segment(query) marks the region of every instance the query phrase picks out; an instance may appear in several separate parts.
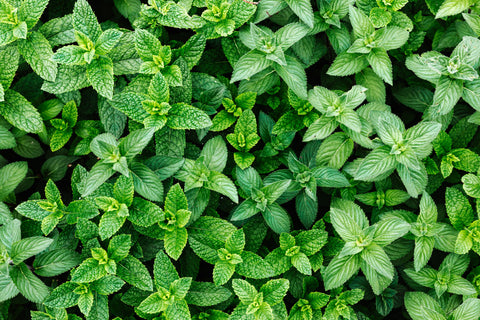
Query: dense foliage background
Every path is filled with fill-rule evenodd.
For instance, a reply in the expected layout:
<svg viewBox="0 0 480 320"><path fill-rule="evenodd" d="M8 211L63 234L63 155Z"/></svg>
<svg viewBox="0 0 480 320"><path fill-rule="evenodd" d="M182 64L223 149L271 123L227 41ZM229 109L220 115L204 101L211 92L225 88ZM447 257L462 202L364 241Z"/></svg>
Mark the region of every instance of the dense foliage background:
<svg viewBox="0 0 480 320"><path fill-rule="evenodd" d="M68 320L147 319L263 320L267 319L318 320L351 319L476 320L480 319L480 201L480 135L476 132L480 123L480 2L476 0L307 0L147 0L90 1L84 0L0 0L0 319Z"/></svg>

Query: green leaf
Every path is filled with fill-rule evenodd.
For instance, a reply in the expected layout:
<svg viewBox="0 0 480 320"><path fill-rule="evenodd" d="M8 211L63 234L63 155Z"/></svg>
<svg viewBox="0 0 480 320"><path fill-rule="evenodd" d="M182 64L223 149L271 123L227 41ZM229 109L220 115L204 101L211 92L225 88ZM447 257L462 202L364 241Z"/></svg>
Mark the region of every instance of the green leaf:
<svg viewBox="0 0 480 320"><path fill-rule="evenodd" d="M0 115L4 117L7 121L17 128L27 132L38 133L42 131L44 127L42 119L37 109L25 98L20 94L12 90L7 90L5 93L5 101L0 103Z"/></svg>
<svg viewBox="0 0 480 320"><path fill-rule="evenodd" d="M451 275L451 277L448 283L448 287L447 291L454 294L463 295L474 295L476 294L476 290L475 288L470 281L464 279L457 275Z"/></svg>
<svg viewBox="0 0 480 320"><path fill-rule="evenodd" d="M330 290L338 287L342 285L349 279L359 270L360 266L360 255L352 255L350 256L346 256L339 258L338 256L334 257L322 274L324 281L325 286L325 290Z"/></svg>
<svg viewBox="0 0 480 320"><path fill-rule="evenodd" d="M296 196L295 201L298 216L303 225L307 228L310 228L313 224L315 222L318 210L318 202L316 199L312 199L306 192L302 192Z"/></svg>
<svg viewBox="0 0 480 320"><path fill-rule="evenodd" d="M239 279L235 279L233 280L232 281L232 286L235 293L239 298L242 302L247 304L253 301L257 293L257 291L254 286L251 285L251 284L244 280Z"/></svg>
<svg viewBox="0 0 480 320"><path fill-rule="evenodd" d="M245 169L251 166L253 163L255 159L255 156L252 154L245 152L235 152L234 155L234 160L237 165L242 169Z"/></svg>
<svg viewBox="0 0 480 320"><path fill-rule="evenodd" d="M302 23L289 23L281 28L275 32L274 38L279 47L284 51L291 47L294 44L304 37L310 30L311 26L307 26ZM302 5L298 1L296 4ZM304 13L308 16L308 11ZM312 9L310 9L310 14L312 13ZM313 14L312 17L312 23L313 21ZM307 3L305 1L303 4Z"/></svg>
<svg viewBox="0 0 480 320"><path fill-rule="evenodd" d="M473 245L473 241L471 236L468 232L467 230L461 230L458 234L457 239L456 237L454 252L458 254L466 254L469 252Z"/></svg>
<svg viewBox="0 0 480 320"><path fill-rule="evenodd" d="M480 198L480 177L477 176L473 174L467 174L462 177L463 189L465 190L466 194L474 198Z"/></svg>
<svg viewBox="0 0 480 320"><path fill-rule="evenodd" d="M238 197L237 190L235 186L231 180L226 176L220 173L212 171L209 176L207 182L205 182L204 186L209 189L215 191L224 195L230 198L233 202L238 203Z"/></svg>
<svg viewBox="0 0 480 320"><path fill-rule="evenodd" d="M10 269L10 276L15 285L23 296L32 302L39 303L43 302L50 292L50 289L38 278L32 273L26 264L22 263Z"/></svg>
<svg viewBox="0 0 480 320"><path fill-rule="evenodd" d="M462 304L453 311L453 318L455 319L470 320L475 320L480 312L480 300L475 298L470 298L465 300Z"/></svg>
<svg viewBox="0 0 480 320"><path fill-rule="evenodd" d="M328 117L323 115L313 122L308 128L303 138L304 142L315 140L321 140L326 138L338 127L338 123L334 117Z"/></svg>
<svg viewBox="0 0 480 320"><path fill-rule="evenodd" d="M376 148L367 155L360 164L355 174L355 180L371 181L375 181L378 177L383 175L394 170L396 166L396 161L394 156L390 154L390 148L386 146Z"/></svg>
<svg viewBox="0 0 480 320"><path fill-rule="evenodd" d="M123 34L124 33L117 29L108 29L101 34L97 41L95 45L95 49L97 53L101 55L105 55L111 51L119 42L120 39Z"/></svg>
<svg viewBox="0 0 480 320"><path fill-rule="evenodd" d="M131 285L136 287L142 290L149 291L153 291L153 283L152 279L148 270L143 263L136 258L130 255L129 255L117 263L117 276L119 277Z"/></svg>
<svg viewBox="0 0 480 320"><path fill-rule="evenodd" d="M361 71L357 73L355 77L357 84L368 89L365 93L367 101L372 102L377 102L384 103L386 98L386 92L385 85L381 79L371 68L366 68Z"/></svg>
<svg viewBox="0 0 480 320"><path fill-rule="evenodd" d="M218 261L215 265L213 271L213 280L215 284L215 285L219 286L224 284L227 283L235 272L235 265L232 264L226 261Z"/></svg>
<svg viewBox="0 0 480 320"><path fill-rule="evenodd" d="M163 197L163 185L159 177L153 171L143 164L139 162L132 162L130 166L130 172L133 178L134 188L137 193L149 200L154 201L162 201Z"/></svg>
<svg viewBox="0 0 480 320"><path fill-rule="evenodd" d="M270 306L274 306L282 301L288 290L290 285L289 280L285 279L275 279L267 282L260 288L260 292L263 293L264 301L268 303Z"/></svg>
<svg viewBox="0 0 480 320"><path fill-rule="evenodd" d="M371 66L374 72L388 84L393 85L392 64L390 59L385 49L381 48L375 48L368 54L367 59Z"/></svg>
<svg viewBox="0 0 480 320"><path fill-rule="evenodd" d="M176 228L172 231L166 231L164 240L165 250L169 256L173 258L174 260L178 260L187 242L188 235L187 234L187 230L184 228Z"/></svg>
<svg viewBox="0 0 480 320"><path fill-rule="evenodd" d="M168 114L167 124L170 128L178 130L181 129L202 129L208 127L212 125L210 118L205 112L199 109L184 103L173 104Z"/></svg>
<svg viewBox="0 0 480 320"><path fill-rule="evenodd" d="M108 297L100 294L94 291L93 296L93 303L88 316L85 320L108 320L109 318Z"/></svg>
<svg viewBox="0 0 480 320"><path fill-rule="evenodd" d="M388 257L384 251L379 245L371 244L364 249L361 253L361 258L372 268L377 272L386 277L392 280L394 275L394 268Z"/></svg>
<svg viewBox="0 0 480 320"><path fill-rule="evenodd" d="M87 65L86 73L88 80L94 89L102 96L108 99L112 99L113 97L114 78L113 75L113 63L111 59L107 57L100 56Z"/></svg>
<svg viewBox="0 0 480 320"><path fill-rule="evenodd" d="M148 314L159 313L165 310L165 302L162 298L161 294L159 292L155 292L147 297L146 299L142 301L138 307L138 310L144 313Z"/></svg>
<svg viewBox="0 0 480 320"><path fill-rule="evenodd" d="M353 53L348 53L344 52L339 54L337 56L327 72L328 75L337 76L348 76L357 73L361 71L368 66L370 62L366 59L365 55L361 54Z"/></svg>
<svg viewBox="0 0 480 320"><path fill-rule="evenodd" d="M53 53L51 45L45 37L39 32L29 32L25 41L19 41L18 47L19 51L27 62L39 76L47 81L55 81L57 73L57 63L51 60Z"/></svg>
<svg viewBox="0 0 480 320"><path fill-rule="evenodd" d="M335 133L325 139L318 150L315 159L316 165L321 166L327 166L336 169L340 169L345 163L350 156L353 150L354 143L346 134L338 132L340 133ZM326 177L322 177L323 180ZM318 179L321 177L316 177Z"/></svg>
<svg viewBox="0 0 480 320"><path fill-rule="evenodd" d="M157 254L155 259L154 266L154 281L157 288L161 287L165 288L169 288L171 283L172 283L179 278L177 271L168 257L161 249Z"/></svg>
<svg viewBox="0 0 480 320"><path fill-rule="evenodd" d="M141 9L141 1L139 0L114 0L114 2L115 6L120 13L131 22L133 22L139 15L139 13Z"/></svg>
<svg viewBox="0 0 480 320"><path fill-rule="evenodd" d="M16 265L25 260L43 251L51 245L53 241L53 239L42 237L30 237L21 240L12 244L12 247L10 252L10 256L13 261Z"/></svg>
<svg viewBox="0 0 480 320"><path fill-rule="evenodd" d="M108 247L108 251L107 249L109 259L112 259L118 262L125 258L128 254L131 246L132 246L131 239L131 235L123 234L119 234L121 235L114 236L110 241Z"/></svg>
<svg viewBox="0 0 480 320"><path fill-rule="evenodd" d="M271 204L267 205L266 209L262 214L268 226L275 232L279 234L283 232L290 232L291 228L291 221L290 217L286 211L280 205L276 203Z"/></svg>
<svg viewBox="0 0 480 320"><path fill-rule="evenodd" d="M0 201L5 200L10 193L14 192L15 188L24 180L27 174L28 168L27 162L21 161L23 162L16 162L8 164L0 168Z"/></svg>
<svg viewBox="0 0 480 320"><path fill-rule="evenodd" d="M308 258L304 253L300 252L292 257L291 261L293 266L301 273L307 275L311 275L312 273L312 268L310 262Z"/></svg>
<svg viewBox="0 0 480 320"><path fill-rule="evenodd" d="M62 248L52 250L44 253L37 256L33 264L33 266L35 273L41 276L46 277L53 277L68 271L79 264L81 261L80 256L77 252Z"/></svg>
<svg viewBox="0 0 480 320"><path fill-rule="evenodd" d="M213 283L205 282L199 282L193 281L189 290L185 298L188 304L205 307L216 305L223 302L227 300L231 297L232 293L227 289L223 287L214 285Z"/></svg>
<svg viewBox="0 0 480 320"><path fill-rule="evenodd" d="M78 303L79 295L73 292L77 286L74 282L65 282L56 287L45 300L44 303L45 305L51 308L68 308L73 306Z"/></svg>
<svg viewBox="0 0 480 320"><path fill-rule="evenodd" d="M446 210L450 221L453 227L458 230L461 230L465 227L469 226L473 222L474 218L474 212L469 202L467 197L459 190L455 188L451 187L452 188L446 188L445 196L445 200Z"/></svg>
<svg viewBox="0 0 480 320"><path fill-rule="evenodd" d="M458 14L467 9L468 9L471 4L471 1L467 0L445 0L442 4L438 10L436 14L435 19L443 18L444 17Z"/></svg>
<svg viewBox="0 0 480 320"><path fill-rule="evenodd" d="M397 171L409 195L415 198L424 191L427 185L428 179L426 169L424 164L418 160L416 160L412 163L416 163L415 167L409 168L404 165L399 163L397 166Z"/></svg>
<svg viewBox="0 0 480 320"><path fill-rule="evenodd" d="M83 197L90 195L93 192L116 172L112 169L112 165L107 163L103 163L102 161L98 161L92 168L86 177L86 178L77 184L78 191L82 194Z"/></svg>
<svg viewBox="0 0 480 320"><path fill-rule="evenodd" d="M446 317L444 316L444 312L437 301L432 298L425 293L421 292L407 292L405 295L404 302L407 310L409 314L413 320L423 320L427 319L442 320L446 320ZM430 316L434 314L434 317Z"/></svg>
<svg viewBox="0 0 480 320"><path fill-rule="evenodd" d="M82 89L89 86L89 81L87 78L86 70L85 66L71 65L73 66L65 65L59 65L57 75L54 81L45 81L40 89L53 94L60 94L77 90Z"/></svg>
<svg viewBox="0 0 480 320"><path fill-rule="evenodd" d="M356 38L362 38L371 35L374 31L374 27L368 17L359 9L350 5L349 10L349 15L353 29L354 34Z"/></svg>
<svg viewBox="0 0 480 320"><path fill-rule="evenodd" d="M377 244L383 247L389 244L408 233L410 229L410 224L406 222L402 219L394 217L389 218L391 217L380 220L376 225L376 228L374 233L374 237L373 241Z"/></svg>
<svg viewBox="0 0 480 320"><path fill-rule="evenodd" d="M104 265L100 265L98 260L92 258L88 258L82 262L72 274L72 281L79 283L88 283L99 279L107 274Z"/></svg>
<svg viewBox="0 0 480 320"><path fill-rule="evenodd" d="M285 56L287 65L283 66L274 62L273 66L278 75L282 78L291 90L300 98L306 100L307 98L307 80L305 71L303 66L295 59L289 56Z"/></svg>
<svg viewBox="0 0 480 320"><path fill-rule="evenodd" d="M224 141L221 136L216 136L206 142L199 156L204 156L204 163L210 171L211 170L221 172L223 171L227 163L228 156L227 147Z"/></svg>
<svg viewBox="0 0 480 320"><path fill-rule="evenodd" d="M141 129L132 131L129 135L121 139L119 145L120 153L128 159L126 160L131 160L137 155L142 152L142 151L148 144L152 138L154 133L153 129Z"/></svg>
<svg viewBox="0 0 480 320"><path fill-rule="evenodd" d="M450 112L457 103L462 95L463 89L463 81L458 79L452 79L443 75L438 81L434 95L433 106L436 112L440 115L446 114Z"/></svg>
<svg viewBox="0 0 480 320"><path fill-rule="evenodd" d="M241 255L243 262L237 265L236 266L235 272L240 275L248 278L255 279L261 279L270 278L275 275L275 271L271 264L267 260L262 258L256 254L248 251L243 251Z"/></svg>
<svg viewBox="0 0 480 320"><path fill-rule="evenodd" d="M372 23L376 28L380 28L384 27L388 24L389 24L392 18L392 17L391 13L387 10L381 9L383 8L376 7L371 10L370 13L369 17L372 22Z"/></svg>
<svg viewBox="0 0 480 320"><path fill-rule="evenodd" d="M108 275L104 277L94 282L93 282L91 286L93 290L102 295L110 295L118 291L122 288L125 283L124 281L117 277L112 275Z"/></svg>
<svg viewBox="0 0 480 320"><path fill-rule="evenodd" d="M81 32L94 42L96 42L100 36L102 32L101 28L94 13L92 9L86 0L77 0L74 7L72 23L75 30Z"/></svg>
<svg viewBox="0 0 480 320"><path fill-rule="evenodd" d="M314 19L313 10L310 2L307 0L295 1L289 0L285 2L288 4L288 5L297 16L307 25L311 28L313 28L314 24Z"/></svg>
<svg viewBox="0 0 480 320"><path fill-rule="evenodd" d="M234 69L230 82L232 83L241 80L250 78L254 75L265 69L271 65L272 61L266 59L264 54L256 50L252 50L246 54L241 57L235 64Z"/></svg>

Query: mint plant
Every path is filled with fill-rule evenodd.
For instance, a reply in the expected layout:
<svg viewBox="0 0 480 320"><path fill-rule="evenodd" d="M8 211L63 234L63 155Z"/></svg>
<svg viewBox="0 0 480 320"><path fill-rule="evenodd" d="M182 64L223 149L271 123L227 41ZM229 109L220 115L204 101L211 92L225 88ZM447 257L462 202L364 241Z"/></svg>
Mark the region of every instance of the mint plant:
<svg viewBox="0 0 480 320"><path fill-rule="evenodd" d="M480 186L479 80L480 6L474 0L258 0L71 0L0 0L0 319L117 320L127 319L316 320L380 320L400 317L427 320L479 320Z"/></svg>
<svg viewBox="0 0 480 320"><path fill-rule="evenodd" d="M335 256L323 273L325 288L329 290L342 285L354 275L361 268L372 288L374 293L378 294L384 290L393 280L394 270L393 265L382 247L387 245L406 234L410 229L410 225L397 218L387 218L371 226L362 209L357 205L350 201L338 199L333 204L330 212L333 226L345 243L339 254Z"/></svg>
<svg viewBox="0 0 480 320"><path fill-rule="evenodd" d="M231 217L231 221L245 220L261 212L266 223L272 230L278 233L286 232L290 232L291 223L290 219L286 211L279 205L275 202L288 187L291 181L289 180L278 181L265 186L260 176L256 170L252 168L248 168L244 170L239 169L236 171L238 181L243 192L247 195L247 199L236 208Z"/></svg>
<svg viewBox="0 0 480 320"><path fill-rule="evenodd" d="M446 292L463 295L469 295L476 294L476 291L472 284L461 276L465 271L465 266L468 265L468 256L461 256L454 254L450 254L445 258L440 266L438 271L432 268L428 267L423 268L419 271L415 271L411 269L405 269L405 273L416 282L423 286L434 288L437 297L439 297Z"/></svg>
<svg viewBox="0 0 480 320"><path fill-rule="evenodd" d="M420 160L431 152L431 143L441 129L441 125L436 122L422 122L406 130L402 121L397 116L386 112L379 115L375 122L375 128L380 139L383 145L376 148L369 153L359 165L355 174L355 180L373 181L378 180L391 174L396 169L410 196L416 197L425 189L427 182L427 173L424 165Z"/></svg>

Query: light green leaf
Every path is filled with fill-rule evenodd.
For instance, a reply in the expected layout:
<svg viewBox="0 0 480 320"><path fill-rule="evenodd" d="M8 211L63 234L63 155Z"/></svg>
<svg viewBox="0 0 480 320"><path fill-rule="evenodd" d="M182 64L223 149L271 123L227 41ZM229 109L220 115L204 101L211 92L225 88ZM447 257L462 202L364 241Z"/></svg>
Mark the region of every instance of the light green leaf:
<svg viewBox="0 0 480 320"><path fill-rule="evenodd" d="M470 204L468 199L461 191L455 188L451 187L446 189L445 194L445 200L446 210L450 221L453 227L458 230L461 230L465 227L469 226L473 222L474 218L474 212Z"/></svg>
<svg viewBox="0 0 480 320"><path fill-rule="evenodd" d="M157 288L161 287L165 288L169 288L174 281L179 279L179 276L174 266L167 255L161 249L157 254L155 259L154 266L154 281Z"/></svg>
<svg viewBox="0 0 480 320"><path fill-rule="evenodd" d="M204 111L184 103L180 103L172 105L172 109L169 110L167 122L167 126L173 129L179 130L182 129L201 129L206 128L212 125L210 118Z"/></svg>
<svg viewBox="0 0 480 320"><path fill-rule="evenodd" d="M2 116L11 124L21 130L33 133L40 133L44 128L43 121L38 111L25 97L13 90L7 90L5 93L5 101L0 103L0 116Z"/></svg>
<svg viewBox="0 0 480 320"><path fill-rule="evenodd" d="M338 122L336 121L334 117L328 117L323 115L312 123L308 128L303 138L304 142L315 140L320 140L324 139L330 135L338 126Z"/></svg>
<svg viewBox="0 0 480 320"><path fill-rule="evenodd" d="M410 224L406 222L402 219L394 217L389 217L379 221L376 228L374 233L374 237L373 241L377 244L383 247L389 244L408 233L410 229Z"/></svg>
<svg viewBox="0 0 480 320"><path fill-rule="evenodd" d="M254 75L265 69L271 65L272 61L266 59L264 54L256 50L252 50L246 54L241 57L235 64L234 69L230 82L232 83L241 80L246 79L250 79Z"/></svg>
<svg viewBox="0 0 480 320"><path fill-rule="evenodd" d="M72 282L83 283L88 283L99 279L108 273L105 269L105 265L100 265L98 260L91 258L87 258L89 259L84 260L81 265L77 267L77 269L73 272L72 277Z"/></svg>
<svg viewBox="0 0 480 320"><path fill-rule="evenodd" d="M102 32L101 28L94 13L92 9L86 0L77 0L74 7L72 23L76 31L80 31L84 34L94 42L99 38Z"/></svg>
<svg viewBox="0 0 480 320"><path fill-rule="evenodd" d="M43 302L50 292L50 289L38 278L32 273L26 264L22 263L14 267L10 271L10 276L15 285L23 296L32 302L39 303Z"/></svg>
<svg viewBox="0 0 480 320"><path fill-rule="evenodd" d="M74 282L66 282L61 284L53 290L49 296L45 299L44 304L51 308L68 308L73 306L78 303L79 295L73 292L77 286Z"/></svg>
<svg viewBox="0 0 480 320"><path fill-rule="evenodd" d="M188 235L187 234L187 230L184 228L176 228L172 231L165 233L164 244L166 253L175 260L178 260L187 242Z"/></svg>
<svg viewBox="0 0 480 320"><path fill-rule="evenodd" d="M13 261L16 265L25 260L43 251L47 248L53 243L53 239L42 237L32 237L26 238L12 244L12 247L10 252L10 256Z"/></svg>
<svg viewBox="0 0 480 320"><path fill-rule="evenodd" d="M235 186L231 180L226 176L220 173L212 171L209 176L209 181L205 182L204 186L209 189L215 191L224 195L230 198L233 202L238 203L238 197L237 190Z"/></svg>
<svg viewBox="0 0 480 320"><path fill-rule="evenodd" d="M80 256L77 252L62 248L52 250L44 253L37 256L33 264L33 266L35 273L41 276L46 277L51 277L56 276L70 270L81 262Z"/></svg>
<svg viewBox="0 0 480 320"><path fill-rule="evenodd" d="M366 59L365 55L361 54L351 53L339 53L330 67L327 72L328 75L337 76L348 76L359 72L368 66L370 62Z"/></svg>
<svg viewBox="0 0 480 320"><path fill-rule="evenodd" d="M367 59L371 66L374 72L388 84L393 85L392 63L385 49L381 48L375 48L368 54Z"/></svg>
<svg viewBox="0 0 480 320"><path fill-rule="evenodd" d="M206 142L199 156L204 156L204 163L208 169L219 172L223 171L227 163L228 156L227 147L224 141L221 136L216 136Z"/></svg>
<svg viewBox="0 0 480 320"><path fill-rule="evenodd" d="M478 318L478 314L480 314L480 300L476 298L469 298L464 301L461 305L454 310L453 315L454 319L470 320L474 320Z"/></svg>
<svg viewBox="0 0 480 320"><path fill-rule="evenodd" d="M290 232L291 226L291 220L287 212L280 205L276 203L271 204L267 205L266 209L262 214L267 224L274 232L279 233L286 232Z"/></svg>
<svg viewBox="0 0 480 320"><path fill-rule="evenodd" d="M153 282L149 272L147 268L136 258L130 255L129 255L117 263L117 276L119 277L128 283L142 290L149 291L153 291Z"/></svg>
<svg viewBox="0 0 480 320"><path fill-rule="evenodd" d="M368 17L359 9L350 5L349 10L349 15L351 23L353 28L354 36L357 38L363 38L369 36L373 33L375 29Z"/></svg>
<svg viewBox="0 0 480 320"><path fill-rule="evenodd" d="M251 284L244 280L240 279L234 279L232 282L232 286L235 293L243 303L248 303L246 304L253 302L254 299L257 293L257 291L254 286L251 285Z"/></svg>
<svg viewBox="0 0 480 320"><path fill-rule="evenodd" d="M425 166L420 160L414 160L417 164L415 168L409 168L404 165L399 163L397 166L397 171L407 191L412 197L416 198L420 193L424 191L427 185L428 178Z"/></svg>
<svg viewBox="0 0 480 320"><path fill-rule="evenodd" d="M113 97L114 78L113 75L113 63L111 59L107 57L100 56L87 65L86 73L88 80L94 89L102 96L108 99L112 99Z"/></svg>
<svg viewBox="0 0 480 320"><path fill-rule="evenodd" d="M132 176L133 180L134 186L135 191L147 199L153 201L162 201L163 197L163 185L161 180L159 176L149 168L143 164L139 162L132 162L130 165L130 172Z"/></svg>
<svg viewBox="0 0 480 320"><path fill-rule="evenodd" d="M407 292L405 295L404 302L407 310L409 314L413 320L424 320L428 319L437 320L446 320L446 317L444 316L444 312L437 301L425 293L421 292ZM431 313L435 315L435 318L430 317Z"/></svg>
<svg viewBox="0 0 480 320"><path fill-rule="evenodd" d="M287 55L285 56L287 65L283 66L274 62L273 66L278 75L282 78L291 90L300 98L306 100L307 98L307 80L305 71L303 66L295 59Z"/></svg>
<svg viewBox="0 0 480 320"><path fill-rule="evenodd" d="M232 293L225 287L217 286L212 283L208 282L201 282L193 281L187 294L185 298L188 304L205 307L212 306L216 305L225 301L231 297Z"/></svg>
<svg viewBox="0 0 480 320"><path fill-rule="evenodd" d="M325 290L330 290L338 287L342 285L354 275L360 268L360 261L361 259L359 255L352 255L350 256L346 256L339 258L338 256L334 257L322 274L324 281L325 286Z"/></svg>
<svg viewBox="0 0 480 320"><path fill-rule="evenodd" d="M449 16L458 14L467 9L468 9L471 4L471 1L467 0L445 0L440 7L437 12L435 18L437 19Z"/></svg>
<svg viewBox="0 0 480 320"><path fill-rule="evenodd" d="M87 78L86 70L85 66L81 65L59 65L57 75L54 81L45 81L40 89L53 94L60 94L73 91L82 89L89 86L89 81Z"/></svg>
<svg viewBox="0 0 480 320"><path fill-rule="evenodd" d="M363 160L360 164L355 174L355 180L371 181L375 181L376 178L385 174L395 169L397 163L394 156L390 154L390 148L387 146L383 146L375 149L370 152Z"/></svg>
<svg viewBox="0 0 480 320"><path fill-rule="evenodd" d="M55 81L57 73L57 63L52 60L53 53L51 45L45 37L39 32L29 32L26 39L18 42L18 47L19 51L27 62L39 76L47 81Z"/></svg>

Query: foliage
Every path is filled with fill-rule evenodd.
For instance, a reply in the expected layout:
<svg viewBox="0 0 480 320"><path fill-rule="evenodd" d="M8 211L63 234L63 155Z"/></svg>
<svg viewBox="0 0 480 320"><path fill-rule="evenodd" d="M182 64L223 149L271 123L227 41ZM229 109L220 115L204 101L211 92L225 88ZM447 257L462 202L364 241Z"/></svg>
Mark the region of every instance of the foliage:
<svg viewBox="0 0 480 320"><path fill-rule="evenodd" d="M480 2L476 0L163 0L0 0L0 319L67 320L199 319L234 320L378 320L383 319L446 320L480 320L480 132Z"/></svg>

